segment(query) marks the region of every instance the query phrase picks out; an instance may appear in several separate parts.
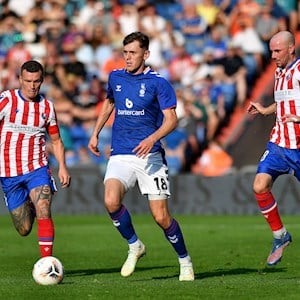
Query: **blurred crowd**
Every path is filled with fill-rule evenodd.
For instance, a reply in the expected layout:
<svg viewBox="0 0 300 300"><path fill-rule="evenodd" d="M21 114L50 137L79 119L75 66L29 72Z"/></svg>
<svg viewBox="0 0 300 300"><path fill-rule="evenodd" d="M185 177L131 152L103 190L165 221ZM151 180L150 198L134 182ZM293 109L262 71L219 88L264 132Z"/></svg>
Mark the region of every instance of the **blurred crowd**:
<svg viewBox="0 0 300 300"><path fill-rule="evenodd" d="M217 136L230 119L232 112L238 107L242 107L258 77L264 69L269 60L268 41L273 34L280 30L298 31L299 9L297 0L181 0L175 1L109 0L0 0L0 90L17 88L19 67L25 60L36 59L45 66L45 78L41 91L45 96L54 102L65 147L68 166L95 164L99 165L100 171L104 172L110 151L111 119L101 133L99 147L102 154L100 158L91 155L87 149L87 145L91 131L104 99L107 80L109 72L116 68L125 67L122 55L122 41L124 36L134 31L143 31L150 36L150 57L146 62L171 82L176 91L178 99L177 113L179 120L179 127L164 139L167 159L171 175L186 172L211 176L224 174L232 166L232 159L215 140ZM56 164L49 145L49 153L52 165Z"/></svg>

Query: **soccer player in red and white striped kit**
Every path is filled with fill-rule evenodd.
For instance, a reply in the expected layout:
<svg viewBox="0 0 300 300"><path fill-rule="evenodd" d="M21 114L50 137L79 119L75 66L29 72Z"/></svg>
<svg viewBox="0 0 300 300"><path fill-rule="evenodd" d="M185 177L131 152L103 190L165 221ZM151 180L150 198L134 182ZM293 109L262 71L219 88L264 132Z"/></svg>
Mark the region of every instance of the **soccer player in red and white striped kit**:
<svg viewBox="0 0 300 300"><path fill-rule="evenodd" d="M12 90L3 91L0 95L0 180L5 198L5 202L11 216L14 225L20 236L26 236L31 232L35 217L37 221L37 233L41 257L52 255L54 235L54 226L51 214L51 207L52 195L57 190L48 163L48 156L46 150L46 135L48 134L52 145L54 154L59 164L58 177L63 188L70 185L70 177L65 162L65 154L64 147L60 134L53 103L45 98L39 93L44 73L43 67L38 61L27 61L21 67L19 78L20 88Z"/></svg>
<svg viewBox="0 0 300 300"><path fill-rule="evenodd" d="M251 114L274 115L276 119L274 126L271 132L267 148L260 160L254 181L253 188L256 199L261 212L268 223L273 233L273 245L270 253L267 259L267 264L270 266L276 265L281 260L284 250L292 241L291 235L285 227L280 216L276 201L271 191L273 184L278 177L283 174L292 174L300 181L300 100L300 59L296 57L295 48L295 39L292 33L285 31L280 31L271 38L269 45L272 58L277 67L275 72L274 91L274 103L266 107L257 102L251 102L248 111Z"/></svg>

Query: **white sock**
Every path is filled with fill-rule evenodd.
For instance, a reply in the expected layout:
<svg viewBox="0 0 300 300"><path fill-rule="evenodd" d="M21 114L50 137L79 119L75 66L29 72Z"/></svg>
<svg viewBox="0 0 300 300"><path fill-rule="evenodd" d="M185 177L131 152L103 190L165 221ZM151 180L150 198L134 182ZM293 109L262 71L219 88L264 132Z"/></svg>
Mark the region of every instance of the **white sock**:
<svg viewBox="0 0 300 300"><path fill-rule="evenodd" d="M140 240L138 239L136 239L138 240L133 243L129 244L129 249L136 250L134 249L139 249L141 244Z"/></svg>
<svg viewBox="0 0 300 300"><path fill-rule="evenodd" d="M191 263L191 259L189 255L183 258L180 258L179 256L179 263L182 264L187 264Z"/></svg>
<svg viewBox="0 0 300 300"><path fill-rule="evenodd" d="M284 227L276 231L273 231L273 234L274 238L279 239L281 239L284 235L286 232L286 228Z"/></svg>

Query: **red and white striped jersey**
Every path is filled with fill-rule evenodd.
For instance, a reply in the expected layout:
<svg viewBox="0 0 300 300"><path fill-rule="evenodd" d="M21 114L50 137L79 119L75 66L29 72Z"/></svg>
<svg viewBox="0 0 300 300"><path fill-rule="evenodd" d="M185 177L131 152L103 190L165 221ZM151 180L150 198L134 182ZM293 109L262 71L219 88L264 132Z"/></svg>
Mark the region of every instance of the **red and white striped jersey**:
<svg viewBox="0 0 300 300"><path fill-rule="evenodd" d="M297 59L294 63L285 69L277 68L275 72L274 95L274 99L276 103L277 107L276 116L276 121L271 133L270 137L270 141L282 147L290 149L300 149L300 124L293 122L283 123L282 120L284 115L289 114L294 114L300 116L300 59Z"/></svg>
<svg viewBox="0 0 300 300"><path fill-rule="evenodd" d="M54 106L52 102L40 96L40 101L34 102L27 101L20 95L20 90L8 90L1 93L0 98L0 177L9 177L23 175L48 164L48 156L46 150L46 133L54 134L59 132Z"/></svg>

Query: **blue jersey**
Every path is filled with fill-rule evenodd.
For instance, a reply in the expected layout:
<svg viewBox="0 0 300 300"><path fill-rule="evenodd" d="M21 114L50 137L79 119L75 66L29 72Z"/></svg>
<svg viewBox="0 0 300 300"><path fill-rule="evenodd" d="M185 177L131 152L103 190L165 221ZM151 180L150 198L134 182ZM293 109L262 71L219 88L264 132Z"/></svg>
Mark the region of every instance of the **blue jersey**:
<svg viewBox="0 0 300 300"><path fill-rule="evenodd" d="M112 129L112 144L111 155L122 154L134 154L132 151L141 141L153 133L161 126L163 119L163 115L162 110L176 107L176 97L175 92L170 83L156 72L147 67L143 73L136 75L131 74L124 69L111 72L109 76L107 92L107 98L113 100L115 105L115 117ZM162 149L160 141L157 141L150 152L162 151Z"/></svg>

